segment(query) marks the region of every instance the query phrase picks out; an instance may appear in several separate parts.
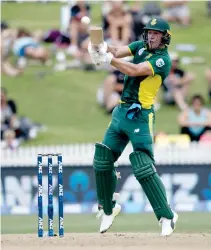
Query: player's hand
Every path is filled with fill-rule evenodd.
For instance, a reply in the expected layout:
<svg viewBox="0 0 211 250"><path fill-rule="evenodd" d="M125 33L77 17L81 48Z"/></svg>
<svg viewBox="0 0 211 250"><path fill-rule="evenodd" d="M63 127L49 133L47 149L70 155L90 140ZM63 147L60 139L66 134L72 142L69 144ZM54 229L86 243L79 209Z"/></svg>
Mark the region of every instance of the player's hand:
<svg viewBox="0 0 211 250"><path fill-rule="evenodd" d="M100 59L101 64L110 64L113 58L114 57L112 53L108 52L110 53L106 53L101 56L101 61Z"/></svg>
<svg viewBox="0 0 211 250"><path fill-rule="evenodd" d="M107 52L108 46L106 42L104 42L98 46L99 54L105 54Z"/></svg>
<svg viewBox="0 0 211 250"><path fill-rule="evenodd" d="M92 61L94 64L100 66L98 65L105 64L110 64L113 58L113 54L109 53L111 52L107 53L106 54L107 48L107 43L104 42L104 44L98 46L98 51L92 46L91 41L88 46L88 51Z"/></svg>
<svg viewBox="0 0 211 250"><path fill-rule="evenodd" d="M100 65L100 54L94 49L93 48L91 42L89 42L88 47L88 52L90 56L92 62L96 65Z"/></svg>
<svg viewBox="0 0 211 250"><path fill-rule="evenodd" d="M98 66L101 65L110 65L111 62L113 58L114 57L112 53L108 52L110 53L101 54L95 53L91 55L90 56L93 63Z"/></svg>
<svg viewBox="0 0 211 250"><path fill-rule="evenodd" d="M93 64L97 65L95 66L100 66L102 63L101 56L97 53L92 53L91 55L90 53L91 62L92 60Z"/></svg>
<svg viewBox="0 0 211 250"><path fill-rule="evenodd" d="M108 46L106 42L103 43L95 47L95 45L94 47L90 41L88 45L88 50L89 54L99 53L97 54L102 55L106 53L108 48Z"/></svg>

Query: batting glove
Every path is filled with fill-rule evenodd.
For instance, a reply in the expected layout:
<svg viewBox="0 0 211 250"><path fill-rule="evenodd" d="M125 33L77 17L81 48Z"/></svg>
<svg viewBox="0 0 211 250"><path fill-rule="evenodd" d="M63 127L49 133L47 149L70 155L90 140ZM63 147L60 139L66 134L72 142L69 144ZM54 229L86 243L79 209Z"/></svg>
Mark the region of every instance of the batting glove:
<svg viewBox="0 0 211 250"><path fill-rule="evenodd" d="M108 52L110 53L106 53L101 56L101 61L100 59L101 63L107 64L110 64L113 58L114 57L112 53Z"/></svg>
<svg viewBox="0 0 211 250"><path fill-rule="evenodd" d="M108 46L106 42L104 42L98 46L99 54L105 54L107 52Z"/></svg>
<svg viewBox="0 0 211 250"><path fill-rule="evenodd" d="M109 52L110 53L106 53L107 49L107 43L105 42L97 47L97 50L93 48L93 47L90 41L88 45L88 51L92 61L95 65L108 64L110 64L112 60L113 56L114 55Z"/></svg>

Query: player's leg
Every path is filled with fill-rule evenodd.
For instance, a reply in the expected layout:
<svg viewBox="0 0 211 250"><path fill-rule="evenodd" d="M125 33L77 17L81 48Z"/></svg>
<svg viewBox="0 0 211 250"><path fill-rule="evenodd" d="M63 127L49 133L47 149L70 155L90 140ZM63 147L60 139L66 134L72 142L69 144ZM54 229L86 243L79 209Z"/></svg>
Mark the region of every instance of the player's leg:
<svg viewBox="0 0 211 250"><path fill-rule="evenodd" d="M142 110L139 116L137 121L135 121L132 127L132 131L128 133L129 138L133 146L134 152L130 155L130 159L132 166L133 171L136 178L141 185L153 209L158 220L163 223L162 226L162 235L169 235L173 232L174 228L171 222L174 222L177 216L176 214L174 219L174 214L168 204L166 194L165 188L161 179L157 173L154 165L153 144L153 124L154 114L151 112L146 110ZM134 133L134 127L138 127L137 133Z"/></svg>
<svg viewBox="0 0 211 250"><path fill-rule="evenodd" d="M114 168L114 163L118 158L121 154L128 142L128 138L120 134L116 125L115 122L112 122L107 130L102 144L96 142L95 149L94 162L94 166L96 181L96 186L98 199L99 203L103 208L105 215L103 219L105 219L105 224L102 219L100 231L101 233L106 232L111 225L113 221L112 213L113 211L113 204L112 199L115 191L117 179L116 172Z"/></svg>
<svg viewBox="0 0 211 250"><path fill-rule="evenodd" d="M94 166L96 177L96 185L99 204L103 207L104 212L108 215L112 213L112 198L114 191L115 193L117 179L116 172L114 167L114 163L118 158L121 154L128 142L128 139L118 133L112 123L107 130L103 140L102 144L96 143L95 148L94 162Z"/></svg>
<svg viewBox="0 0 211 250"><path fill-rule="evenodd" d="M26 47L25 50L25 55L34 59L37 59L43 62L47 61L48 57L48 52L46 48L42 47L38 47L28 46L30 47Z"/></svg>

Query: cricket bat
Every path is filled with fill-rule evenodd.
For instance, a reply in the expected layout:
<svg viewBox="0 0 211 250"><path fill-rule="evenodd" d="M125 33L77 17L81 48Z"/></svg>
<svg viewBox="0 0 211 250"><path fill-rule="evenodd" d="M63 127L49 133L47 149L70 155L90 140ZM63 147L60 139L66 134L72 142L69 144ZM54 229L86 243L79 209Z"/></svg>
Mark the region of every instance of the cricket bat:
<svg viewBox="0 0 211 250"><path fill-rule="evenodd" d="M103 31L101 27L90 27L90 39L93 47L98 53L99 51L100 44L101 46L104 42Z"/></svg>

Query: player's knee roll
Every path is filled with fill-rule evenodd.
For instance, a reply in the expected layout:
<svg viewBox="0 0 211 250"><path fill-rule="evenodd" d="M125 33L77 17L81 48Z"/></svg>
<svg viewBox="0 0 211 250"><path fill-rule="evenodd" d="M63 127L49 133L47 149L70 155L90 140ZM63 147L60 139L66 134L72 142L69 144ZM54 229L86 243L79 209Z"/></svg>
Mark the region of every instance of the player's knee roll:
<svg viewBox="0 0 211 250"><path fill-rule="evenodd" d="M130 159L133 171L135 176L138 181L143 181L148 178L152 176L156 173L156 170L153 164L153 161L147 153L141 151L137 151L130 154Z"/></svg>
<svg viewBox="0 0 211 250"><path fill-rule="evenodd" d="M106 171L113 170L114 166L114 157L112 151L105 145L100 143L96 143L95 146L95 153L94 157L93 168L98 171Z"/></svg>

